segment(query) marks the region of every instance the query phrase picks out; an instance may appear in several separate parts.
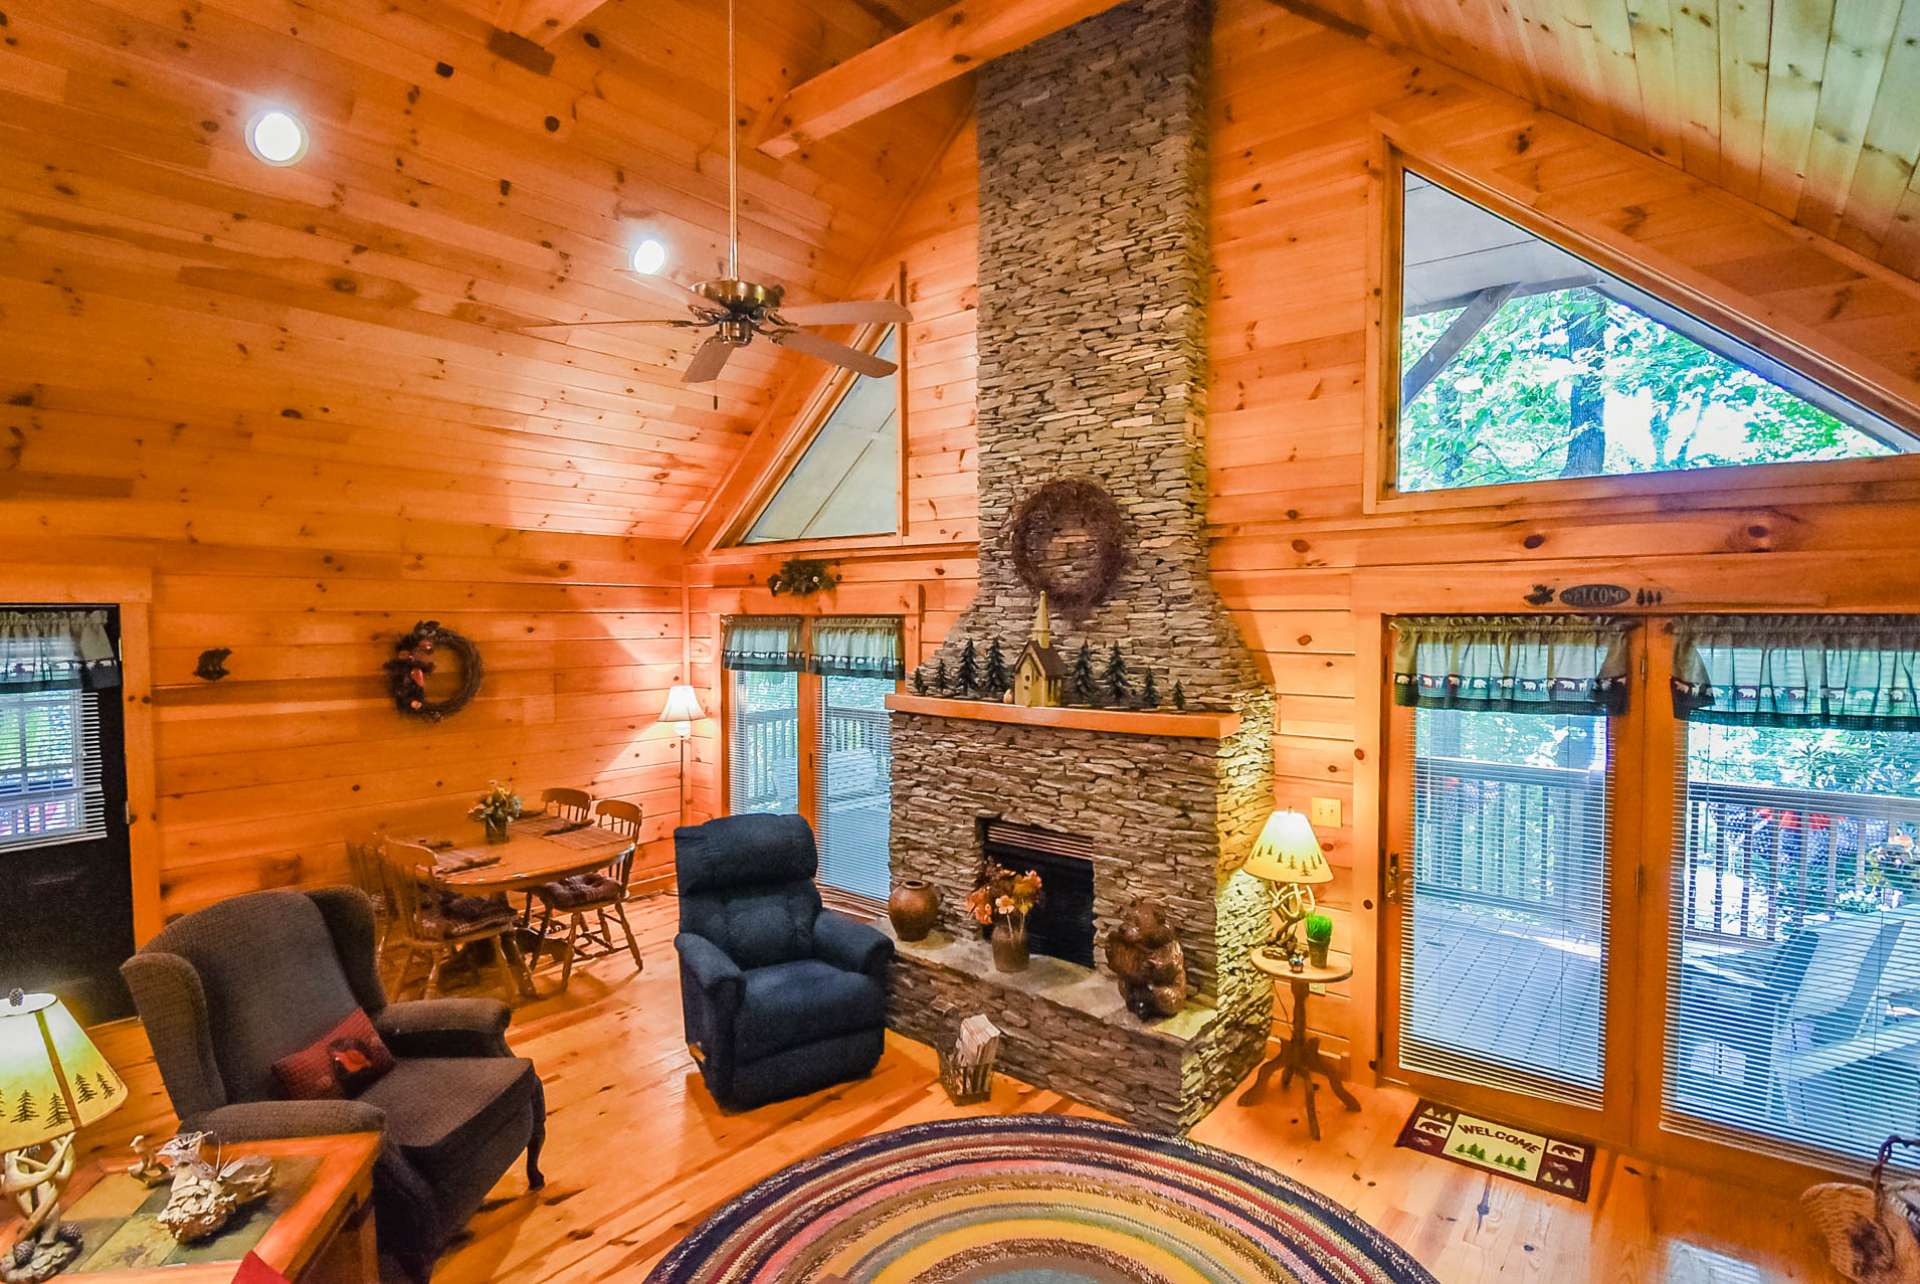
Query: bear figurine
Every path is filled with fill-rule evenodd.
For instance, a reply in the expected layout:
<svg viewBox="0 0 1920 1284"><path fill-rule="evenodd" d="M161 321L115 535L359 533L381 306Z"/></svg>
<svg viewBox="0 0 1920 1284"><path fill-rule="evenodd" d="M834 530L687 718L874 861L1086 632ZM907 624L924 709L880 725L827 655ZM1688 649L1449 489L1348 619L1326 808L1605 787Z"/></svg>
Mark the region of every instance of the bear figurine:
<svg viewBox="0 0 1920 1284"><path fill-rule="evenodd" d="M1106 936L1107 963L1118 979L1119 987L1129 1009L1144 1021L1171 1017L1182 1008L1188 992L1183 953L1170 919L1158 902L1142 899L1131 904Z"/></svg>

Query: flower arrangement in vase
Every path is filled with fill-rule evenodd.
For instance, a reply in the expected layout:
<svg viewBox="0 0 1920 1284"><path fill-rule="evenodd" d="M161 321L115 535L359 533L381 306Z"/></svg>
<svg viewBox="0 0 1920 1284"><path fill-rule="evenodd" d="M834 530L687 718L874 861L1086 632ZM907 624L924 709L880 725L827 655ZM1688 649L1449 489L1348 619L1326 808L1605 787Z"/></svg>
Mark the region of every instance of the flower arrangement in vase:
<svg viewBox="0 0 1920 1284"><path fill-rule="evenodd" d="M520 816L523 800L513 791L512 782L491 781L488 789L469 811L469 817L481 821L485 827L487 842L491 844L505 843L508 839L508 824Z"/></svg>
<svg viewBox="0 0 1920 1284"><path fill-rule="evenodd" d="M1028 917L1041 901L1043 880L1035 869L1017 873L989 860L984 864L978 884L967 900L967 907L979 925L992 928L991 940L996 971L1017 972L1025 969L1029 961L1027 930Z"/></svg>

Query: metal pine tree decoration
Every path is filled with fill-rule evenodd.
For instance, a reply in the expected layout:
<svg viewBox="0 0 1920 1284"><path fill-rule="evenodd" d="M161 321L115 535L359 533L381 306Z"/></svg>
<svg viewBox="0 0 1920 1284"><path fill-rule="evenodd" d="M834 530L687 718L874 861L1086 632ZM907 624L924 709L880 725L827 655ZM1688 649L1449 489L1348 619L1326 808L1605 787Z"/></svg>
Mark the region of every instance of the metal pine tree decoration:
<svg viewBox="0 0 1920 1284"><path fill-rule="evenodd" d="M942 695L947 694L950 688L950 678L945 659L941 657L937 663L935 677L935 683L936 691Z"/></svg>
<svg viewBox="0 0 1920 1284"><path fill-rule="evenodd" d="M1009 689L1010 677L1007 669L1001 640L996 636L990 643L987 653L983 678L985 695L996 700Z"/></svg>
<svg viewBox="0 0 1920 1284"><path fill-rule="evenodd" d="M1177 710L1184 711L1186 707L1186 698L1182 684L1177 680L1172 693L1172 702Z"/></svg>
<svg viewBox="0 0 1920 1284"><path fill-rule="evenodd" d="M1103 676L1108 702L1118 707L1127 703L1132 690L1127 669L1118 642L1112 645L1108 656Z"/></svg>
<svg viewBox="0 0 1920 1284"><path fill-rule="evenodd" d="M924 667L914 669L913 683L916 694L923 696L927 695L928 687Z"/></svg>
<svg viewBox="0 0 1920 1284"><path fill-rule="evenodd" d="M1140 702L1143 708L1156 708L1159 703L1159 695L1153 670L1148 669L1144 674L1143 683L1140 695Z"/></svg>
<svg viewBox="0 0 1920 1284"><path fill-rule="evenodd" d="M1088 706L1095 705L1098 693L1093 669L1090 643L1083 642L1076 655L1069 681L1071 692L1076 702Z"/></svg>
<svg viewBox="0 0 1920 1284"><path fill-rule="evenodd" d="M959 694L963 697L973 696L979 685L979 669L975 641L970 638L965 641L958 663L956 679Z"/></svg>

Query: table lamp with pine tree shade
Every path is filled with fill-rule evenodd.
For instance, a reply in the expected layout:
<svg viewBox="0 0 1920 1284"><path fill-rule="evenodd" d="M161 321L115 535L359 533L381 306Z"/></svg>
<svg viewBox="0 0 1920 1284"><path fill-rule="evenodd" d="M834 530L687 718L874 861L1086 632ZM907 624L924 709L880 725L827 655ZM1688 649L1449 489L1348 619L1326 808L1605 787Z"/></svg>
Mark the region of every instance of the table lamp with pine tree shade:
<svg viewBox="0 0 1920 1284"><path fill-rule="evenodd" d="M1274 927L1273 941L1284 949L1294 972L1305 969L1305 951L1299 936L1299 924L1316 909L1312 885L1331 883L1333 874L1307 817L1299 811L1279 808L1272 813L1255 842L1253 850L1243 870L1269 884Z"/></svg>
<svg viewBox="0 0 1920 1284"><path fill-rule="evenodd" d="M73 1173L75 1134L125 1103L127 1088L59 999L50 994L25 994L16 988L0 1005L0 1190L16 1203L23 1219L0 1263L0 1276L10 1284L43 1280L63 1269L79 1252L79 1227L63 1227L60 1218L60 1188Z"/></svg>

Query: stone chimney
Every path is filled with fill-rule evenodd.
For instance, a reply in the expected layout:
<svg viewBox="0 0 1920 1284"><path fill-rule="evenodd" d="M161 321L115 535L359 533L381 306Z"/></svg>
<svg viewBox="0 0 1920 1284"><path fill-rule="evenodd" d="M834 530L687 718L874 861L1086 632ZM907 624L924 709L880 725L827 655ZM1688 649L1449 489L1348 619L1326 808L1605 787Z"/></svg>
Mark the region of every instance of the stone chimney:
<svg viewBox="0 0 1920 1284"><path fill-rule="evenodd" d="M1028 492L1056 477L1091 479L1111 493L1125 517L1129 561L1115 593L1086 620L1057 619L1056 644L1066 654L1086 640L1099 652L1117 642L1135 673L1150 667L1164 696L1178 681L1192 702L1237 707L1261 691L1260 673L1210 584L1206 527L1207 304L1209 296L1206 73L1211 12L1203 0L1136 0L983 67L978 92L981 225L978 326L980 582L976 599L949 634L949 647L1001 638L1010 655L1027 638L1035 593L1016 578L1006 540L1011 516ZM1067 531L1055 546L1060 564L1080 551Z"/></svg>

